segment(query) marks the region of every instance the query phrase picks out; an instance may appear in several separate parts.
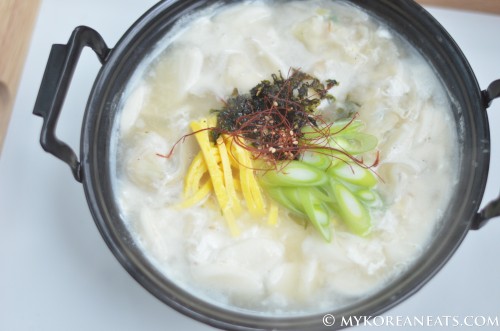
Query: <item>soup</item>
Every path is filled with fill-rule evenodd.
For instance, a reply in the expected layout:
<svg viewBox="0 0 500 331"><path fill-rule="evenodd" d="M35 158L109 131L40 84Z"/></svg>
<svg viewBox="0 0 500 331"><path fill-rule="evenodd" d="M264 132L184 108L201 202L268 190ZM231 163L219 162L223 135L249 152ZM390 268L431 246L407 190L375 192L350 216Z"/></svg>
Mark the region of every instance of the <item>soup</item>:
<svg viewBox="0 0 500 331"><path fill-rule="evenodd" d="M247 1L232 5L216 6L181 21L137 69L121 100L121 117L118 127L117 178L115 188L124 217L138 244L163 274L183 288L217 305L267 314L293 314L323 311L342 307L379 290L404 273L425 250L449 202L457 177L458 152L456 128L445 91L432 69L420 55L388 28L358 8L339 1ZM306 208L297 211L276 198L261 179L273 171L277 177L293 172L287 166L301 167L306 158L299 150L288 159L277 162L284 167L261 171L260 166L245 167L232 160L233 175L247 171L260 183L264 214L252 213L240 177L234 181L233 194L242 210L237 218L229 223L226 211L222 211L215 180L201 199L186 208L185 185L195 162L204 162L209 169L208 154L201 154L198 135L189 135L195 130L193 124L224 108L234 96L245 96L262 82L287 82L297 72L304 73L309 83L314 79L322 82L331 97L319 100L314 110L315 120L308 123L311 129L345 123L338 131L327 130L328 140L360 123L356 137L372 137L377 143L373 152L349 155L342 146L334 148L338 154L324 153L337 162L320 169L320 176L345 165L347 197L361 191L349 176L360 168L377 181L368 186L378 203L358 205L369 214L369 223L358 228L342 218L350 218L360 199L350 199L342 209L342 197L338 194L326 222L321 224ZM296 187L289 185L286 192L295 192ZM218 169L224 168L221 160L216 160ZM276 154L271 146L265 155ZM299 129L289 134L301 134L306 131ZM305 144L312 152L318 148ZM245 145L249 151L257 145ZM203 178L210 177L206 169Z"/></svg>

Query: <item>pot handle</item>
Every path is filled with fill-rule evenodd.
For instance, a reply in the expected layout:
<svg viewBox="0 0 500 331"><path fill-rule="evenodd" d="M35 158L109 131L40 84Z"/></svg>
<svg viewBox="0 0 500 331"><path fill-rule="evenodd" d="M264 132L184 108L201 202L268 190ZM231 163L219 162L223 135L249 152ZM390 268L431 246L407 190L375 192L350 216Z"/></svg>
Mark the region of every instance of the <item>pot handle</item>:
<svg viewBox="0 0 500 331"><path fill-rule="evenodd" d="M101 63L104 64L111 50L107 46L100 34L88 27L84 26L78 26L72 33L67 44L54 44L52 47L33 111L33 114L43 118L43 124L40 136L40 143L45 151L52 154L69 165L72 171L74 177L78 182L82 181L81 165L77 156L70 146L58 139L56 135L56 130L57 122L75 70L78 61L82 51L85 46L91 47L97 55Z"/></svg>
<svg viewBox="0 0 500 331"><path fill-rule="evenodd" d="M477 214L472 223L472 229L476 230L481 228L491 219L495 217L500 216L500 196L492 201L487 205ZM483 100L483 104L485 108L489 107L494 99L500 98L500 80L497 80L490 84L487 90L482 91Z"/></svg>
<svg viewBox="0 0 500 331"><path fill-rule="evenodd" d="M488 108L491 104L493 100L500 97L500 79L493 82L488 86L487 90L482 91L483 103L485 108Z"/></svg>

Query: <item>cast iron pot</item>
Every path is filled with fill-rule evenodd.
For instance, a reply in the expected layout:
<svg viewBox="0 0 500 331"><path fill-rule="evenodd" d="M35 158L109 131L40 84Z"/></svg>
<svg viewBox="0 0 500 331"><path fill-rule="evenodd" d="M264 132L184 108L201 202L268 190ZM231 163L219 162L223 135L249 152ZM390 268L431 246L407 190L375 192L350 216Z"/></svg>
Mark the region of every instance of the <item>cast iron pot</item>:
<svg viewBox="0 0 500 331"><path fill-rule="evenodd" d="M112 189L113 172L109 160L113 149L112 142L113 126L118 117L118 103L130 77L143 58L182 16L213 4L214 0L201 1L191 0L167 0L159 3L139 19L123 36L113 49L108 48L99 34L88 27L77 26L66 45L53 45L33 113L44 118L40 141L43 148L69 165L76 180L82 182L93 218L106 243L124 268L144 287L162 301L182 313L218 328L236 330L287 329L314 330L324 329L323 316L330 312L338 322L332 327L340 327L341 316L376 316L391 308L417 291L445 264L471 229L478 229L490 219L500 215L500 197L478 212L485 187L489 165L490 136L486 109L494 99L500 96L500 80L495 81L486 90L481 91L472 70L460 49L439 23L419 5L410 0L351 0L347 1L366 10L370 14L379 18L416 48L433 67L446 88L452 104L455 121L463 123L463 131L460 135L460 178L456 192L436 233L435 239L427 250L408 272L383 290L344 308L305 316L289 317L258 316L248 313L225 309L206 302L181 289L156 270L134 242L134 238L125 226ZM81 51L86 46L91 47L100 59L102 66L90 94L83 122L79 159L71 148L56 137L55 130L58 118Z"/></svg>

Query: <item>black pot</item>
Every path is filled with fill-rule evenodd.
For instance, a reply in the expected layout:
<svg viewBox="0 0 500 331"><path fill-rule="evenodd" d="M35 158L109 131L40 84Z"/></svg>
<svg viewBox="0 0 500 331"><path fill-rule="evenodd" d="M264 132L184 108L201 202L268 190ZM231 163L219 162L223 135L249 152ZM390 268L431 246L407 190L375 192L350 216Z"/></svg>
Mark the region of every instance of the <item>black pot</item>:
<svg viewBox="0 0 500 331"><path fill-rule="evenodd" d="M454 196L433 242L423 255L408 272L382 291L342 309L308 316L280 318L258 316L227 310L203 301L181 289L156 270L137 246L123 221L112 190L113 170L109 160L114 147L111 143L113 125L117 119L118 102L135 68L156 43L166 34L180 17L220 1L166 0L158 4L141 17L124 35L113 49L108 48L99 34L90 28L81 26L75 29L67 45L53 45L33 113L44 118L40 141L44 149L69 164L76 180L83 183L89 206L97 226L112 252L129 273L143 286L159 299L180 312L215 327L234 330L287 329L315 330L324 329L323 319L324 313L330 313L338 320L334 327L340 327L341 316L375 316L391 308L417 291L445 264L471 229L478 229L490 219L500 215L500 197L492 202L483 210L478 212L488 175L490 140L486 109L494 98L500 97L500 80L493 82L487 90L481 91L470 66L459 48L443 27L419 5L412 1L372 0L348 0L379 18L416 48L433 67L446 88L452 104L455 121L463 123L460 138L460 179ZM56 137L55 129L68 87L82 50L87 45L95 51L103 65L96 79L88 101L83 124L79 159L69 146Z"/></svg>

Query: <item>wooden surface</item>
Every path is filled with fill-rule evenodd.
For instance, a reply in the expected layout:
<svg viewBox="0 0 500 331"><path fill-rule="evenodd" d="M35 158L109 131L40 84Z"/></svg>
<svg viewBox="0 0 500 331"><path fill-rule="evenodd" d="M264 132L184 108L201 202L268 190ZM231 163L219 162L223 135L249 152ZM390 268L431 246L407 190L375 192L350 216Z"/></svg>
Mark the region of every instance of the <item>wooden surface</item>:
<svg viewBox="0 0 500 331"><path fill-rule="evenodd" d="M460 9L465 10L482 12L494 14L500 14L500 0L417 0L420 4L425 5L429 5L443 7Z"/></svg>
<svg viewBox="0 0 500 331"><path fill-rule="evenodd" d="M16 93L32 33L39 6L39 0L0 0L0 153L2 148Z"/></svg>

